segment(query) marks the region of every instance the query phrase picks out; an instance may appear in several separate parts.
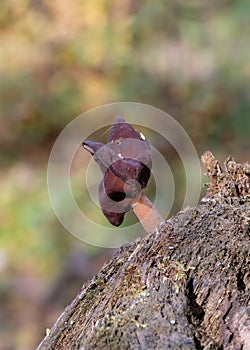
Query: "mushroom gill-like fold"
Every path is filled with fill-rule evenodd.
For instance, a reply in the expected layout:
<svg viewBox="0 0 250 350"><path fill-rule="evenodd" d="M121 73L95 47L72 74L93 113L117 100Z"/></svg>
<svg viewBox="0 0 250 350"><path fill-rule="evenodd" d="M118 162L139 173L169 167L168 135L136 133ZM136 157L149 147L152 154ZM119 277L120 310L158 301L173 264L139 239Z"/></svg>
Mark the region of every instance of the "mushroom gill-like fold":
<svg viewBox="0 0 250 350"><path fill-rule="evenodd" d="M123 222L125 213L132 209L148 232L147 226L151 229L154 225L153 220L157 224L163 220L152 204L142 191L147 185L150 175L152 163L150 146L144 136L136 130L121 117L117 117L111 128L107 145L98 142L88 141L83 141L83 147L90 152L93 157L100 167L103 174L103 178L98 188L99 201L103 213L111 224L118 227Z"/></svg>

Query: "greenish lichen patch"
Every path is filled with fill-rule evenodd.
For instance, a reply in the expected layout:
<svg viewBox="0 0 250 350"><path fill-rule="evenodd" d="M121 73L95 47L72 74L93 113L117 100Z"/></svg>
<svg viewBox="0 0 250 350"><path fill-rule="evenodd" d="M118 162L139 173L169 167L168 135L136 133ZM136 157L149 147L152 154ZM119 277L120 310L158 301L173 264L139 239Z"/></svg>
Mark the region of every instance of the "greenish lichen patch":
<svg viewBox="0 0 250 350"><path fill-rule="evenodd" d="M39 350L60 349L108 350L133 349L186 349L215 349L232 350L241 345L243 350L249 340L250 270L250 206L247 181L245 193L239 185L240 192L235 191L231 185L234 177L241 173L228 168L225 175L217 161L210 164L209 170L214 182L209 189L208 199L196 207L186 209L168 220L160 230L134 242L120 248L114 256L90 282L84 286L76 298L51 330ZM221 190L220 178L223 183L228 179L228 186ZM244 183L248 175L243 172ZM230 198L225 199L227 192ZM220 195L216 194L217 187Z"/></svg>

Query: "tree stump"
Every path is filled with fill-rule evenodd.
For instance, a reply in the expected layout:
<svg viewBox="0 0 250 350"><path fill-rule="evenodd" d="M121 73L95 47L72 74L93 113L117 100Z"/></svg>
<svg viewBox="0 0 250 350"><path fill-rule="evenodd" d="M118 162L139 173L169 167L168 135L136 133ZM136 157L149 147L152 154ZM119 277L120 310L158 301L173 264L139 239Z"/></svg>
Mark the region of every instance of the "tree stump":
<svg viewBox="0 0 250 350"><path fill-rule="evenodd" d="M62 349L99 349L146 349L203 349L250 350L250 271L249 267L250 255L250 164L236 164L231 157L227 159L223 168L210 152L206 152L202 158L203 163L210 179L206 196L197 207L186 209L170 219L153 233L120 248L114 256L90 282L85 284L75 299L65 310L39 346L37 350Z"/></svg>

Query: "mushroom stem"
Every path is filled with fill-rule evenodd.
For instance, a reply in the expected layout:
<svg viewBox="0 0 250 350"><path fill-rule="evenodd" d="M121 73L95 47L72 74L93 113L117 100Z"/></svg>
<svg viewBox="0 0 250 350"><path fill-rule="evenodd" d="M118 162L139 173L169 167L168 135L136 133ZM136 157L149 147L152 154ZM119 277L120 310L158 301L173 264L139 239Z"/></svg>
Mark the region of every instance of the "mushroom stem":
<svg viewBox="0 0 250 350"><path fill-rule="evenodd" d="M132 205L132 209L146 231L147 233L151 233L155 231L157 227L164 223L164 220L153 204L143 192L142 192L140 197L138 201L133 204Z"/></svg>

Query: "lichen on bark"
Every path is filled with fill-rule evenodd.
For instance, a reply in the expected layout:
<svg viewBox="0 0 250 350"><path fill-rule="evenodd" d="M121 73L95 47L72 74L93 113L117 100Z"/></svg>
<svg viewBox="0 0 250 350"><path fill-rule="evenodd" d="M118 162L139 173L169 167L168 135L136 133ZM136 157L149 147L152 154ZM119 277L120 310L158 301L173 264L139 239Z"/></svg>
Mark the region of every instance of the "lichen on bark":
<svg viewBox="0 0 250 350"><path fill-rule="evenodd" d="M202 157L202 162L206 169L207 175L210 179L210 183L207 184L207 193L203 201L209 200L212 201L232 203L243 203L250 200L250 163L247 162L242 164L236 163L232 157L230 156L226 159L223 167L215 158L211 152L207 150Z"/></svg>
<svg viewBox="0 0 250 350"><path fill-rule="evenodd" d="M249 188L249 164L238 164L228 158L223 168L211 153L207 152L202 158L211 182L207 186L207 194L201 205L193 208L188 208L171 218L157 231L120 248L113 257L89 283L85 284L73 302L66 309L38 348L39 350L58 349L113 349L203 349L248 350L250 346L250 271L249 267L250 257L250 211Z"/></svg>

